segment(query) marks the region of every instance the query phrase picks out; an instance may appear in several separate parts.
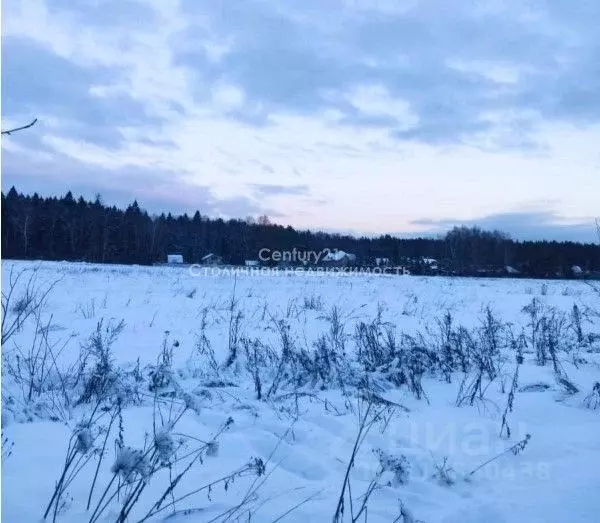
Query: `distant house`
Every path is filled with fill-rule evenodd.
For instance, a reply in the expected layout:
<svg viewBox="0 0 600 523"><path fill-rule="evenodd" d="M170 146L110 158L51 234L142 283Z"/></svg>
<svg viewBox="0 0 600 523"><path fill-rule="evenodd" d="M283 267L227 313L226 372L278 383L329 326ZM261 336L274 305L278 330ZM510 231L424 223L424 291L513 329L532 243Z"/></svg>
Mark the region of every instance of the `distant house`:
<svg viewBox="0 0 600 523"><path fill-rule="evenodd" d="M423 259L422 257L422 263L429 269L433 271L437 271L439 267L438 260L432 258L428 258L424 257Z"/></svg>
<svg viewBox="0 0 600 523"><path fill-rule="evenodd" d="M201 262L203 265L207 265L211 266L220 265L223 263L222 257L217 255L213 253L209 253L201 258Z"/></svg>
<svg viewBox="0 0 600 523"><path fill-rule="evenodd" d="M510 275L516 275L520 274L520 271L514 267L507 265L505 268L506 273Z"/></svg>
<svg viewBox="0 0 600 523"><path fill-rule="evenodd" d="M184 255L178 254L168 254L167 257L167 263L170 264L182 264L184 263L183 256Z"/></svg>
<svg viewBox="0 0 600 523"><path fill-rule="evenodd" d="M244 265L247 267L256 267L260 266L260 262L257 260L245 260Z"/></svg>
<svg viewBox="0 0 600 523"><path fill-rule="evenodd" d="M584 272L582 268L581 267L577 265L573 265L571 268L571 270L574 276L579 277L579 276L583 276Z"/></svg>
<svg viewBox="0 0 600 523"><path fill-rule="evenodd" d="M352 265L356 263L356 255L339 250L336 250L328 252L322 259L323 264L327 265L336 266L343 266Z"/></svg>
<svg viewBox="0 0 600 523"><path fill-rule="evenodd" d="M379 267L380 266L386 266L390 264L390 259L385 257L379 258L375 258L376 265Z"/></svg>

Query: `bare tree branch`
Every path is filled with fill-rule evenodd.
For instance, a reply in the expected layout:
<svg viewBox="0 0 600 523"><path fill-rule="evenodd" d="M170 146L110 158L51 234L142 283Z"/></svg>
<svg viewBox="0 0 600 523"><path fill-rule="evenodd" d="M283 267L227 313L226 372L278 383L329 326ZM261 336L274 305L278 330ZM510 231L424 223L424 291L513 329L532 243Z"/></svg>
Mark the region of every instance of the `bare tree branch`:
<svg viewBox="0 0 600 523"><path fill-rule="evenodd" d="M36 117L33 121L26 125L19 127L11 129L5 131L1 131L2 136L3 135L11 135L12 133L27 129L33 126L37 122L37 118Z"/></svg>

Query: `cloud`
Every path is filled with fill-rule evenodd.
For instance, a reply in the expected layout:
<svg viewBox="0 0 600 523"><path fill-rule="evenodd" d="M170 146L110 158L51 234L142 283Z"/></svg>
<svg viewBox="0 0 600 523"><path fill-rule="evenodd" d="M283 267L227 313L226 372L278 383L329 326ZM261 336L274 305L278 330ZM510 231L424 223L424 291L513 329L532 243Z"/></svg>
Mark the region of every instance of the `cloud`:
<svg viewBox="0 0 600 523"><path fill-rule="evenodd" d="M110 170L68 158L58 158L52 155L33 157L29 155L23 156L21 150L4 152L3 157L2 189L5 193L14 185L18 191L28 194L37 193L44 196L57 196L70 190L76 195L80 195L89 200L93 200L98 192L106 204L119 206L123 208L137 199L141 207L153 215L168 211L176 214L198 210L203 214L214 217L231 218L250 215L256 216L265 214L274 217L280 216L279 212L250 197L238 196L220 198L214 194L210 187L187 183L168 171L142 169L134 167L123 167ZM58 176L66 182L57 191L56 180Z"/></svg>
<svg viewBox="0 0 600 523"><path fill-rule="evenodd" d="M106 69L87 94L98 97L126 96L147 105L148 110L166 116L178 108L186 111L195 109L195 104L211 97L215 105L232 109L254 103L257 114L282 110L313 114L334 107L358 119L386 115L380 122L400 139L415 139L429 143L461 141L495 128L494 123L481 117L489 111L532 109L543 118L597 122L600 118L600 104L594 94L600 83L600 70L595 59L600 41L589 19L600 20L600 9L590 4L567 15L558 0L549 3L529 2L526 8L511 2L500 2L497 9L481 9L472 1L448 9L438 2L412 2L395 11L385 1L368 10L362 2L303 3L302 8L260 0L211 3L142 1L110 2L103 12L115 12L112 25L94 2L77 11L68 3L49 4L39 0L23 0L19 8L7 9L5 35L11 40L31 42L48 47L57 56L97 75ZM407 118L415 125L411 131L403 131ZM88 31L77 31L85 23Z"/></svg>
<svg viewBox="0 0 600 523"><path fill-rule="evenodd" d="M266 196L288 195L295 196L306 196L311 194L307 185L300 185L286 186L280 185L258 184L253 184L249 186L259 195Z"/></svg>
<svg viewBox="0 0 600 523"><path fill-rule="evenodd" d="M574 9L560 0L519 2L500 0L484 3L474 0L457 3L379 0L307 0L301 3L266 0L232 0L225 2L139 0L70 2L66 0L23 0L3 6L3 122L41 120L35 130L2 141L10 180L43 158L37 182L60 193L78 179L73 172L94 173L83 185L88 189L148 198L157 205L193 206L192 194L213 211L245 214L266 211L256 200L269 196L270 213L295 225L376 232L397 228L410 232L416 218L471 220L478 216L498 216L537 200L559 200L550 211L559 219L588 219L598 211L591 195L600 193L600 159L596 151L600 132L600 68L598 64L600 4L589 1ZM143 174L159 183L153 193L137 179ZM327 202L316 211L309 202Z"/></svg>
<svg viewBox="0 0 600 523"><path fill-rule="evenodd" d="M212 93L213 102L216 106L221 107L226 111L242 108L245 100L245 94L243 90L235 86L227 84L218 84L213 86Z"/></svg>
<svg viewBox="0 0 600 523"><path fill-rule="evenodd" d="M424 227L424 232L428 234L437 234L444 233L455 226L479 227L485 230L497 230L507 233L513 238L519 240L539 240L572 241L586 243L596 243L598 239L596 231L596 223L592 220L566 220L552 211L538 211L536 212L511 212L494 214L468 220L445 219L441 220L424 219L414 220L412 224Z"/></svg>

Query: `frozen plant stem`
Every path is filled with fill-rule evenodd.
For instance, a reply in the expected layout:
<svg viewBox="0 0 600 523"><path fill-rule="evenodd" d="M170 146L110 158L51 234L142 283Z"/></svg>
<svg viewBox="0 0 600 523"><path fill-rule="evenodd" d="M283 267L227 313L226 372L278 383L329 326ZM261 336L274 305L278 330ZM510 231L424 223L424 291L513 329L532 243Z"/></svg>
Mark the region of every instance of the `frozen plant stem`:
<svg viewBox="0 0 600 523"><path fill-rule="evenodd" d="M483 463L473 470L467 474L465 478L467 479L471 477L478 471L490 463L496 460L500 457L509 452L512 452L515 456L522 451L526 446L531 438L531 434L526 434L526 437L512 446L488 460Z"/></svg>

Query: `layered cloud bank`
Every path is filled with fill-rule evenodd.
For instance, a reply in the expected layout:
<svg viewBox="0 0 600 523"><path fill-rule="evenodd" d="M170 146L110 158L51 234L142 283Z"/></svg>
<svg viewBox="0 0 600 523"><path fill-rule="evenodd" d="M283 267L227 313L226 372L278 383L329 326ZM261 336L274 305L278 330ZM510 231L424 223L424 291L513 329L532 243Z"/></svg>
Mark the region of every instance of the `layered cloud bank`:
<svg viewBox="0 0 600 523"><path fill-rule="evenodd" d="M165 2L161 0L68 2L63 0L23 0L3 6L3 126L39 117L36 129L3 140L3 190L14 184L21 190L55 194L73 190L89 197L100 191L106 200L122 204L136 198L151 211L188 211L198 208L205 213L227 217L266 214L294 226L365 232L432 233L458 222L508 229L514 236L592 240L600 183L600 99L599 38L600 5L590 2L573 7L559 1L461 3L375 0L309 1L299 4L264 1Z"/></svg>

